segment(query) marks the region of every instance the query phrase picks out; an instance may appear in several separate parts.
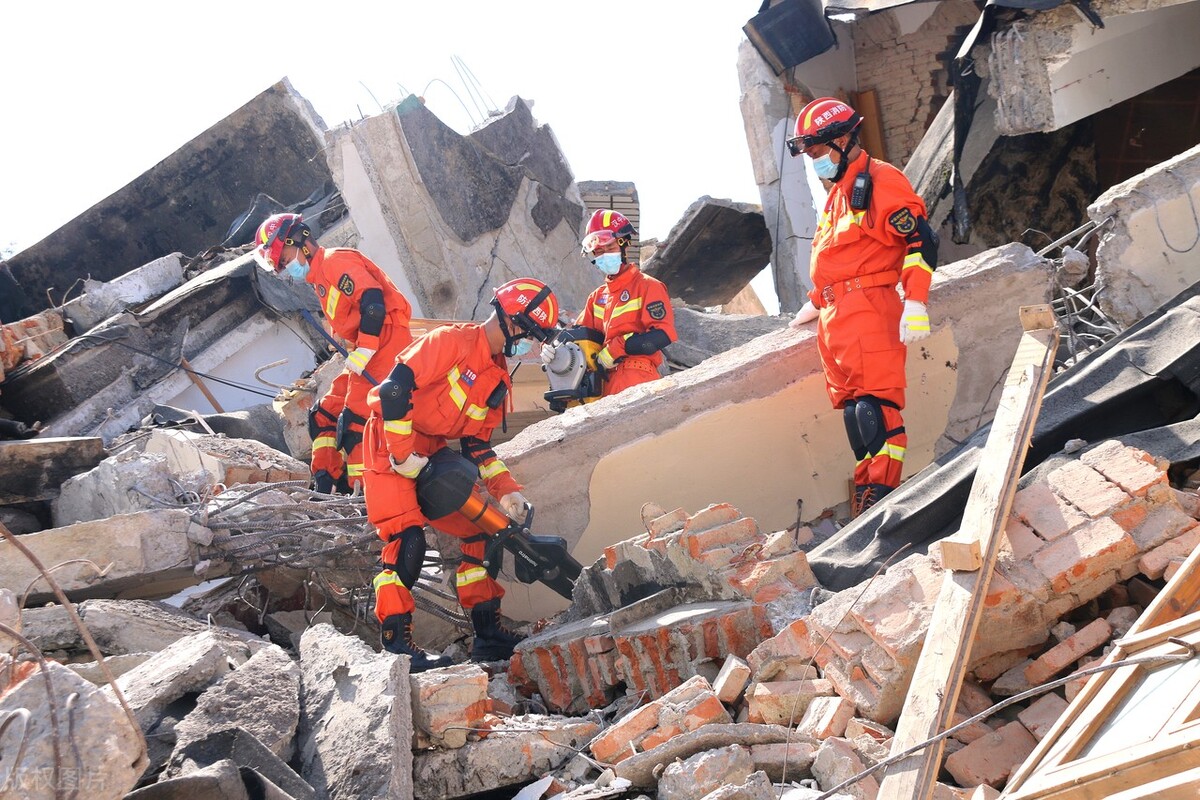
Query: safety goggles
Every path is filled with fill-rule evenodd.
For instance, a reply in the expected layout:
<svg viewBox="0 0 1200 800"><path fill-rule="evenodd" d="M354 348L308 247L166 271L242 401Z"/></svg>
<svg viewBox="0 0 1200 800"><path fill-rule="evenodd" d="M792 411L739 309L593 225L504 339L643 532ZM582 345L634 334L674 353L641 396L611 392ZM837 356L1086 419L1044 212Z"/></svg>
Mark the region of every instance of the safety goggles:
<svg viewBox="0 0 1200 800"><path fill-rule="evenodd" d="M803 136L790 137L785 141L789 152L792 157L796 157L807 153L813 148L828 144L828 142L820 140L813 136Z"/></svg>
<svg viewBox="0 0 1200 800"><path fill-rule="evenodd" d="M582 254L585 258L590 258L594 257L597 251L612 244L614 242L621 243L614 234L608 229L592 232L583 238L581 250Z"/></svg>

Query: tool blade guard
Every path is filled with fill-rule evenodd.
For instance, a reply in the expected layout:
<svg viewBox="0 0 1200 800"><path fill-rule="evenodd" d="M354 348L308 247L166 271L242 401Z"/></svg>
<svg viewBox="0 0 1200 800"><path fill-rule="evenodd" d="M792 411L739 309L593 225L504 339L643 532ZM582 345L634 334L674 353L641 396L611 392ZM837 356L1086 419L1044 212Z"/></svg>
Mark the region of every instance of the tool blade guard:
<svg viewBox="0 0 1200 800"><path fill-rule="evenodd" d="M485 548L484 567L494 579L502 568L504 550L512 553L516 578L526 584L541 582L567 599L572 599L573 586L583 567L569 554L566 542L562 537L533 535L530 531L533 515L533 507L526 505L526 518L518 523L487 501L484 491L478 485L478 468L460 454L448 448L444 448L432 456L417 478L417 497L422 512L430 521L455 513L462 514L482 531L492 535Z"/></svg>
<svg viewBox="0 0 1200 800"><path fill-rule="evenodd" d="M603 385L603 371L596 362L596 356L603 347L603 337L600 332L581 326L560 331L555 340L556 356L554 362L544 367L551 388L543 394L552 411L560 413L572 406L594 401L601 396Z"/></svg>

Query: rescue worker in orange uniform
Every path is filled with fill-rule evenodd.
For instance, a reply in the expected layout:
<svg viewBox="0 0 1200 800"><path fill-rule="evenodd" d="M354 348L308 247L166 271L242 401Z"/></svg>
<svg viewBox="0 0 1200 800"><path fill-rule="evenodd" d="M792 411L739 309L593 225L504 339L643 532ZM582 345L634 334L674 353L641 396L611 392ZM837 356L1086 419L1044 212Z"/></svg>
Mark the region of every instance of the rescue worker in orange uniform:
<svg viewBox="0 0 1200 800"><path fill-rule="evenodd" d="M315 404L309 415L309 431L313 441L312 469L314 489L328 493L337 488L346 493L363 480L362 431L368 416L367 393L378 379L390 370L398 353L411 343L411 304L384 272L361 252L347 248L326 249L318 245L308 225L297 214L285 213L270 216L257 230L255 256L261 266L275 274L287 273L293 280L311 284L334 334L349 343L344 371L335 379L328 393Z"/></svg>
<svg viewBox="0 0 1200 800"><path fill-rule="evenodd" d="M672 308L667 289L661 281L643 274L637 265L627 262L627 247L637 232L627 218L615 211L602 209L595 211L588 222L581 251L605 276L605 283L592 292L575 324L595 332L603 339L603 347L596 356L597 363L605 371L602 396L614 395L634 385L657 379L664 359L661 351L677 338ZM552 342L542 346L541 361L548 366L555 360L556 348Z"/></svg>
<svg viewBox="0 0 1200 800"><path fill-rule="evenodd" d="M792 322L793 328L818 318L818 346L830 400L842 410L850 444L855 457L853 516L857 516L899 485L907 442L902 413L905 403L907 347L931 333L926 303L937 258L937 238L928 223L924 204L900 169L869 156L858 143L862 118L850 105L834 98L819 98L802 109L788 145L792 156L807 154L818 177L829 184L829 193L811 248L810 275L814 289Z"/></svg>
<svg viewBox="0 0 1200 800"><path fill-rule="evenodd" d="M503 421L511 383L506 357L524 355L532 349L533 341L544 342L555 334L559 311L557 298L545 284L532 278L512 280L494 291L492 315L484 322L446 325L428 332L401 352L387 378L369 393L370 416L365 433L367 516L386 544L382 553L384 568L374 579L377 617L381 624L382 647L391 652L410 655L412 673L450 664L448 659L425 652L412 642L412 588L420 573L426 547L423 525L427 524L461 539L462 560L456 574L457 598L470 614L475 636L470 657L476 661L507 660L520 638L500 626L499 613L503 588L489 576L482 562L488 537L459 513L427 521L418 504L415 480L431 455L447 446L447 439L459 439L462 454L476 465L487 490L511 519L523 519L527 503L520 486L489 444L493 432Z"/></svg>

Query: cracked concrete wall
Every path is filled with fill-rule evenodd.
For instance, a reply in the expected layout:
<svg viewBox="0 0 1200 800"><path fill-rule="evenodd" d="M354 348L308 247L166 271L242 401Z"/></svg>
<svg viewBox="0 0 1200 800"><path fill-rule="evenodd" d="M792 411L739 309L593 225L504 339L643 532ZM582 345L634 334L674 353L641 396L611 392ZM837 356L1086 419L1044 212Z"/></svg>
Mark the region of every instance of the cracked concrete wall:
<svg viewBox="0 0 1200 800"><path fill-rule="evenodd" d="M1094 28L1070 3L1038 13L1000 29L991 36L988 69L992 79L987 90L997 101L997 129L1002 135L1053 131L1137 95L1200 66L1200 48L1195 47L1200 30L1200 3L1166 0L1135 4L1127 0L1098 0L1090 5L1104 22L1104 29Z"/></svg>
<svg viewBox="0 0 1200 800"><path fill-rule="evenodd" d="M584 207L568 165L548 127L537 125L526 102L515 97L503 116L465 138L449 129L412 96L392 110L329 134L329 158L334 178L349 205L359 235L349 242L370 256L411 300L418 315L464 320L485 318L492 288L518 276L538 277L551 285L565 310L579 309L596 282L577 252Z"/></svg>
<svg viewBox="0 0 1200 800"><path fill-rule="evenodd" d="M691 368L531 426L497 450L538 510L534 533L564 535L580 562L590 564L606 546L642 530L641 508L648 500L667 508L702 508L711 503L728 502L757 519L764 530L780 530L796 522L798 500L802 500L805 520L847 499L853 465L840 412L830 408L817 352L814 325L799 331L787 329L770 333ZM935 332L909 354L906 422L909 438L905 474L913 474L991 418L1020 336L1019 306L1047 302L1050 288L1050 263L1015 243L938 270L929 304ZM562 606L561 599L538 586L516 588L505 600L506 615L537 619Z"/></svg>
<svg viewBox="0 0 1200 800"><path fill-rule="evenodd" d="M1099 241L1096 253L1096 292L1102 311L1125 327L1131 325L1200 279L1200 145L1104 192L1088 209L1089 218L1098 222L1109 220Z"/></svg>

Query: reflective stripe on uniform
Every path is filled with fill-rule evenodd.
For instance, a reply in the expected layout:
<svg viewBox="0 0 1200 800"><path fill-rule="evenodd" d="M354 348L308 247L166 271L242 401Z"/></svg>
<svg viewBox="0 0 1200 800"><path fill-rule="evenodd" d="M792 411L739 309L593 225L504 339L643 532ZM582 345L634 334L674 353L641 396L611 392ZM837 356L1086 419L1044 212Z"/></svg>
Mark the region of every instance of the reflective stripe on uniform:
<svg viewBox="0 0 1200 800"><path fill-rule="evenodd" d="M384 428L385 432L401 435L410 435L413 430L413 424L411 420L396 420L394 421L384 421Z"/></svg>
<svg viewBox="0 0 1200 800"><path fill-rule="evenodd" d="M638 297L620 305L614 308L610 317L610 321L623 314L640 310L642 307L643 301L641 297Z"/></svg>
<svg viewBox="0 0 1200 800"><path fill-rule="evenodd" d="M465 412L468 417L475 420L484 420L487 415L487 409L471 403L467 408Z"/></svg>
<svg viewBox="0 0 1200 800"><path fill-rule="evenodd" d="M917 252L915 253L909 253L904 260L902 269L906 269L916 267L923 269L932 275L934 270L928 264L921 253Z"/></svg>
<svg viewBox="0 0 1200 800"><path fill-rule="evenodd" d="M388 585L396 585L404 587L397 573L390 570L384 570L375 576L373 580L373 588L377 593L381 587Z"/></svg>
<svg viewBox="0 0 1200 800"><path fill-rule="evenodd" d="M333 320L336 315L336 310L342 293L336 288L331 286L329 292L325 305L325 313L328 319Z"/></svg>
<svg viewBox="0 0 1200 800"><path fill-rule="evenodd" d="M601 319L604 317L604 313L605 309L604 306L593 304L592 308L592 312L594 316Z"/></svg>
<svg viewBox="0 0 1200 800"><path fill-rule="evenodd" d="M460 370L455 366L447 375L448 382L450 386L450 396L458 408L462 410L466 401L466 393L460 384L461 376Z"/></svg>
<svg viewBox="0 0 1200 800"><path fill-rule="evenodd" d="M336 437L332 434L322 434L313 440L312 447L313 451L326 448L332 448L336 447Z"/></svg>
<svg viewBox="0 0 1200 800"><path fill-rule="evenodd" d="M472 567L456 573L456 586L461 589L462 587L485 580L488 576L486 570L482 567Z"/></svg>
<svg viewBox="0 0 1200 800"><path fill-rule="evenodd" d="M347 474L352 477L361 477L365 470L364 464L360 463L356 464L347 463Z"/></svg>
<svg viewBox="0 0 1200 800"><path fill-rule="evenodd" d="M482 479L486 480L508 471L508 469L504 462L497 458L479 469L480 475Z"/></svg>
<svg viewBox="0 0 1200 800"><path fill-rule="evenodd" d="M907 448L886 442L877 455L885 455L898 462L904 462L906 449Z"/></svg>

